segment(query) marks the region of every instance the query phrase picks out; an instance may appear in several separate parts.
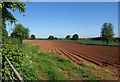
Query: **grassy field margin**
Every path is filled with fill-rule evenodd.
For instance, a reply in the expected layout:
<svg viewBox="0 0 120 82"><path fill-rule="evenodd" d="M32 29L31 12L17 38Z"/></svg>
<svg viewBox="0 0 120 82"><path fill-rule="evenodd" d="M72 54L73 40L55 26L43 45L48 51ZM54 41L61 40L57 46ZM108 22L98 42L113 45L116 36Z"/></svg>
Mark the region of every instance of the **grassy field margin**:
<svg viewBox="0 0 120 82"><path fill-rule="evenodd" d="M65 40L63 41L73 42L80 43L80 44L93 45L106 46L119 46L120 44L119 42L111 41L111 43L110 41L108 45L105 43L99 40Z"/></svg>
<svg viewBox="0 0 120 82"><path fill-rule="evenodd" d="M92 72L90 71L92 70L85 69L81 67L74 66L71 62L70 60L66 60L54 55L50 53L44 52L41 51L40 47L31 45L29 44L22 44L20 45L19 46L20 50L21 49L23 53L28 55L29 59L30 59L31 65L33 65L39 75L40 79L45 80L70 80L68 79L77 80L99 80L100 78L93 76Z"/></svg>

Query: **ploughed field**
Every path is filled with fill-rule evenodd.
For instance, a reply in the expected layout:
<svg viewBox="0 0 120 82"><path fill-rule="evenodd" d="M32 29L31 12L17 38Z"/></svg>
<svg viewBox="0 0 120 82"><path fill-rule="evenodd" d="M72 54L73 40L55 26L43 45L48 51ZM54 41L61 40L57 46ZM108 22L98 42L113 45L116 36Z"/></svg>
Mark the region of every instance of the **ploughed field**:
<svg viewBox="0 0 120 82"><path fill-rule="evenodd" d="M72 60L75 64L80 64L80 61L88 61L96 64L100 66L109 66L120 67L120 62L118 58L120 57L119 55L118 57L118 49L119 47L108 46L104 46L90 45L86 45L78 43L72 42L68 42L60 40L25 40L22 42L27 43L28 43L40 46L44 51L52 53L59 56L63 58Z"/></svg>

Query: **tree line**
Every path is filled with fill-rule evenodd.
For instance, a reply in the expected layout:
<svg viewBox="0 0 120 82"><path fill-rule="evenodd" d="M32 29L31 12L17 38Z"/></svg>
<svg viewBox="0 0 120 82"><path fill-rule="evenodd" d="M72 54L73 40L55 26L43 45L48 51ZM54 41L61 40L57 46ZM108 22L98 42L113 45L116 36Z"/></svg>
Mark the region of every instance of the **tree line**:
<svg viewBox="0 0 120 82"><path fill-rule="evenodd" d="M120 40L120 38L119 37L115 38L114 35L115 35L113 29L113 25L110 23L104 23L102 26L100 34L100 37L90 38L92 40L101 40L101 41L106 43L107 44L111 41L115 41L119 42ZM79 35L78 34L74 34L71 38L71 35L68 35L64 38L67 40L78 40L79 39ZM46 39L55 40L53 39L58 39L58 38L51 35Z"/></svg>
<svg viewBox="0 0 120 82"><path fill-rule="evenodd" d="M28 39L30 34L29 33L30 30L22 25L23 24L15 24L18 21L17 20L14 16L9 10L14 11L19 10L21 14L22 13L25 13L26 9L26 7L24 3L22 2L17 2L19 3L13 2L4 2L0 1L0 13L2 10L2 19L0 16L0 24L2 31L2 33L0 30L0 35L2 35L2 60L4 57L4 55L6 55L10 58L12 63L14 63L15 68L16 67L20 74L21 75L23 76L23 79L32 79L36 77L37 76L33 74L36 72L33 72L31 67L29 67L28 62L26 65L23 60L28 57L27 56L22 54L19 48L15 45L11 44L9 44L10 42L15 43L17 41L16 45L17 43L22 43L23 38L24 39ZM101 36L100 34L101 40L107 44L114 39L113 25L110 23L104 23L101 29ZM16 25L14 27L12 30L12 32L9 37L8 34L8 33L6 29L6 21L11 22L9 23L14 24ZM5 70L5 61L2 61L2 79L5 80L4 77L6 73L7 76L7 74ZM66 39L76 40L80 37L76 34L75 33L72 37L69 35L66 36ZM50 39L58 39L58 38L51 35L47 38ZM36 38L34 34L32 34L31 37L31 39L35 39Z"/></svg>
<svg viewBox="0 0 120 82"><path fill-rule="evenodd" d="M2 21L1 19L2 27L2 39L3 43L7 42L8 40L5 39L8 38L12 38L12 41L17 40L18 40L19 44L20 42L21 44L23 39L28 39L29 37L29 29L24 27L22 24L15 24L14 30L13 28L12 30L12 34L11 32L10 37L8 37L8 33L6 29L6 25L5 22L8 21L12 24L16 22L17 20L7 9L9 8L14 11L18 9L21 13L25 13L26 10L25 5L25 3L24 5L21 1L20 3L3 3L2 6ZM111 23L104 23L102 26L101 30L100 39L101 40L107 44L111 41L115 39L114 37L113 26ZM72 40L77 40L79 39L79 35L78 34L74 34L71 38L71 35L67 35L65 38L65 39ZM52 35L50 35L47 39L53 40L55 39L57 40L58 38ZM35 35L33 34L32 34L30 39L36 39Z"/></svg>
<svg viewBox="0 0 120 82"><path fill-rule="evenodd" d="M101 33L100 37L93 38L90 40L100 40L106 43L107 44L111 41L115 40L114 36L113 25L110 23L104 23L102 26L101 31ZM12 31L14 32L12 32L10 37L19 39L19 40L21 44L23 39L28 39L29 37L29 29L24 27L22 24L16 24L13 30L12 28ZM64 38L67 40L78 40L80 38L78 34L74 34L73 36L69 35L68 35ZM56 37L52 35L51 35L46 39L51 40L57 40L60 39ZM30 38L32 40L36 39L36 38L34 34L32 34Z"/></svg>

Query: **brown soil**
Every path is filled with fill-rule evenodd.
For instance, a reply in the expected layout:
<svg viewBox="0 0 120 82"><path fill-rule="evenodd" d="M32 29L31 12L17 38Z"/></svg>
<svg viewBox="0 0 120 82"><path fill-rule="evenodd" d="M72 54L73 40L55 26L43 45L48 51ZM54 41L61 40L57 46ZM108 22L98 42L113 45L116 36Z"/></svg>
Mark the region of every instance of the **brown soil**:
<svg viewBox="0 0 120 82"><path fill-rule="evenodd" d="M35 45L39 45L44 51L48 52L53 53L63 58L72 60L74 64L79 65L80 65L80 61L83 61L89 63L91 62L101 67L109 68L108 67L110 68L108 69L114 69L112 70L117 71L116 69L120 68L120 59L118 59L118 49L119 47L108 46L104 46L90 45L86 45L73 42L67 42L60 40L25 40L22 42L27 43L33 44ZM101 69L100 67L99 69Z"/></svg>

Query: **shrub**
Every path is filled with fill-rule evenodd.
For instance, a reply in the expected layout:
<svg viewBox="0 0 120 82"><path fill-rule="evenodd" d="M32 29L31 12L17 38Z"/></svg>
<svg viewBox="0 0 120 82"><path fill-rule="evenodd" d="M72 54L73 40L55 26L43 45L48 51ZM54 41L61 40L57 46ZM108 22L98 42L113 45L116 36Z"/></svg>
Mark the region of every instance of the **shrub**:
<svg viewBox="0 0 120 82"><path fill-rule="evenodd" d="M53 39L57 40L59 38L56 37Z"/></svg>
<svg viewBox="0 0 120 82"><path fill-rule="evenodd" d="M72 37L72 40L77 40L79 38L78 34L74 34Z"/></svg>
<svg viewBox="0 0 120 82"><path fill-rule="evenodd" d="M5 54L7 57L18 72L23 79L24 80L35 80L39 79L38 75L35 70L33 66L31 66L32 61L31 63L28 55L27 57L27 54L23 54L20 49L19 49L17 45L10 45L6 44L2 46L2 52L3 58ZM3 61L2 72L2 76L3 74L2 78L3 80L7 80L5 79L10 71L5 70L8 69L7 64L7 62L5 61Z"/></svg>
<svg viewBox="0 0 120 82"><path fill-rule="evenodd" d="M32 34L31 37L32 40L36 38L35 35Z"/></svg>
<svg viewBox="0 0 120 82"><path fill-rule="evenodd" d="M51 35L47 38L51 40L54 39L54 36Z"/></svg>
<svg viewBox="0 0 120 82"><path fill-rule="evenodd" d="M69 40L71 36L69 35L68 35L64 38L67 39Z"/></svg>

